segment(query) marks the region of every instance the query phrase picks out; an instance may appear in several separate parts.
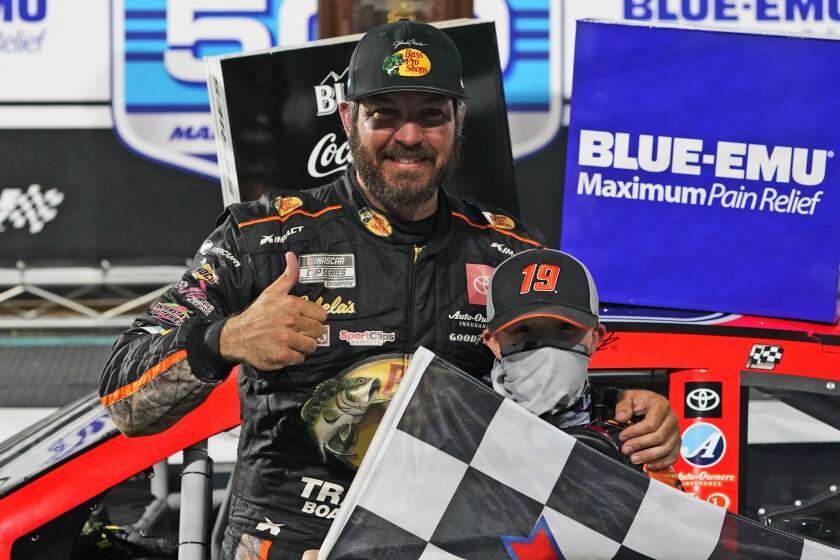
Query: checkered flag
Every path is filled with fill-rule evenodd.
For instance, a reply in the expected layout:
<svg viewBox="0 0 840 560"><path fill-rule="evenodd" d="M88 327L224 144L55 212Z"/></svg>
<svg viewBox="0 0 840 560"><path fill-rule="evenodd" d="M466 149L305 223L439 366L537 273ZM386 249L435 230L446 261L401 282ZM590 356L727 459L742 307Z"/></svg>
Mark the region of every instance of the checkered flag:
<svg viewBox="0 0 840 560"><path fill-rule="evenodd" d="M768 558L773 559L840 559L840 551L817 543L775 531L648 478L600 454L495 393L422 348L414 356L319 554L320 559L398 558L408 560L512 560L639 559L679 560Z"/></svg>
<svg viewBox="0 0 840 560"><path fill-rule="evenodd" d="M32 183L26 191L16 188L7 188L0 190L0 232L5 231L4 222L8 222L16 229L22 228L28 224L30 233L35 234L43 230L45 223L51 221L56 217L58 212L56 208L64 201L64 194L54 188L42 193L40 185Z"/></svg>
<svg viewBox="0 0 840 560"><path fill-rule="evenodd" d="M773 370L776 364L780 362L783 352L783 347L775 345L754 344L751 349L746 367L753 369Z"/></svg>

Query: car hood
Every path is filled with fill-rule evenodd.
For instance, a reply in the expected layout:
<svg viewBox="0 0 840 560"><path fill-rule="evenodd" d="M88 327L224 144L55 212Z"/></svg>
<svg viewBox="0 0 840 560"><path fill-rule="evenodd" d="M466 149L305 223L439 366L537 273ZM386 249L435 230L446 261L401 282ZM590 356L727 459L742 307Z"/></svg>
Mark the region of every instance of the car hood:
<svg viewBox="0 0 840 560"><path fill-rule="evenodd" d="M0 497L7 495L22 485L65 462L69 459L115 436L118 432L97 396L95 392L60 409L0 444Z"/></svg>

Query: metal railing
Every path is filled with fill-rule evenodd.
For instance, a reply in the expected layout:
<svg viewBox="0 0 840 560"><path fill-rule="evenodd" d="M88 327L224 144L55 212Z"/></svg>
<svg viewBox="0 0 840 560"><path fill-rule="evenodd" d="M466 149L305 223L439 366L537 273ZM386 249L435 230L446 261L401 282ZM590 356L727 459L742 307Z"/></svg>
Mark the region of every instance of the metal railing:
<svg viewBox="0 0 840 560"><path fill-rule="evenodd" d="M102 261L98 267L29 267L21 261L13 268L0 268L0 329L104 328L124 328L130 325L139 310L160 296L167 287L181 278L185 267L177 266L113 266L107 261Z"/></svg>

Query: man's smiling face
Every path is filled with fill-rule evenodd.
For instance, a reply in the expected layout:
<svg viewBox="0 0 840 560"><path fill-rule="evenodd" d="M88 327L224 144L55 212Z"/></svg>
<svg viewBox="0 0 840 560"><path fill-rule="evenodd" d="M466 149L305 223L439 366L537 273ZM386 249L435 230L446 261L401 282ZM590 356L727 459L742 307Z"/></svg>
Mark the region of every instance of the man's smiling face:
<svg viewBox="0 0 840 560"><path fill-rule="evenodd" d="M388 209L398 209L421 204L432 199L440 185L451 172L456 163L458 146L456 118L451 97L427 92L400 92L375 95L361 99L358 103L358 115L344 107L342 115L348 134L355 167L364 186Z"/></svg>

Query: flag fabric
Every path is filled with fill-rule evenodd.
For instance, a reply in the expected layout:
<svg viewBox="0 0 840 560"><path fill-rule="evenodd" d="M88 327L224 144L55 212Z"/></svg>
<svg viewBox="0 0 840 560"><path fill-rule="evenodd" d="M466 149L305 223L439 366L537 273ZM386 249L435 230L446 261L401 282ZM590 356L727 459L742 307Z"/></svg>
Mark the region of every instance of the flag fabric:
<svg viewBox="0 0 840 560"><path fill-rule="evenodd" d="M549 560L614 559L699 560L714 559L823 560L840 559L840 550L765 527L647 477L599 453L494 392L425 349L417 351L385 415L319 555L320 560L388 558L431 560Z"/></svg>

